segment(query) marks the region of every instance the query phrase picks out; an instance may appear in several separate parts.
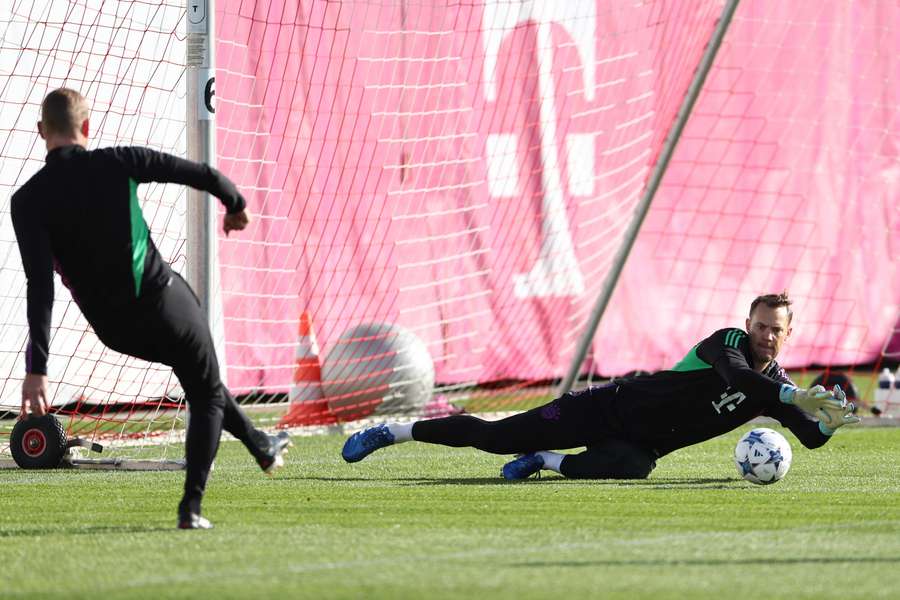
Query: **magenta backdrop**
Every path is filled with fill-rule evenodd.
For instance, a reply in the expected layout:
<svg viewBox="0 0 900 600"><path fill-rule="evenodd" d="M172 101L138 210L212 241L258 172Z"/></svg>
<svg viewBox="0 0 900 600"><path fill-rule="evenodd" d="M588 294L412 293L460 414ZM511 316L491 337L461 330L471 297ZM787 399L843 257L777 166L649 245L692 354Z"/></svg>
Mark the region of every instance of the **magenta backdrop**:
<svg viewBox="0 0 900 600"><path fill-rule="evenodd" d="M217 4L217 131L219 167L239 184L256 219L248 232L220 241L229 382L237 391L286 389L290 386L298 315L310 309L320 345L326 353L340 334L359 322L393 322L410 328L428 344L440 383L562 376L579 336L722 6L703 0L609 8L607 3L534 1L530 17L522 17L518 1L401 3L219 0ZM791 3L760 1L741 5L593 343L590 367L605 374L669 367L708 331L742 323L750 300L759 293L788 289L796 299L795 332L782 362L791 365L864 362L879 356L897 320L900 285L898 50L900 11L895 3Z"/></svg>

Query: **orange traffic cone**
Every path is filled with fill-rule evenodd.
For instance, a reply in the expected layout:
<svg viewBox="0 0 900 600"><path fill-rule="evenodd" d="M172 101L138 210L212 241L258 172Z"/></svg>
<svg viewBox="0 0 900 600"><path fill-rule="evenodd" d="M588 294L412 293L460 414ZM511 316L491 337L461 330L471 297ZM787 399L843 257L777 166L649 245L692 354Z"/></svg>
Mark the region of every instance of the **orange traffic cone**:
<svg viewBox="0 0 900 600"><path fill-rule="evenodd" d="M309 311L305 311L300 315L299 336L295 354L296 367L293 378L293 385L290 391L290 408L279 423L278 427L285 427L305 425L324 425L337 423L337 419L329 410L328 403L324 398L321 385L321 369L319 361L319 350L312 326L312 319Z"/></svg>

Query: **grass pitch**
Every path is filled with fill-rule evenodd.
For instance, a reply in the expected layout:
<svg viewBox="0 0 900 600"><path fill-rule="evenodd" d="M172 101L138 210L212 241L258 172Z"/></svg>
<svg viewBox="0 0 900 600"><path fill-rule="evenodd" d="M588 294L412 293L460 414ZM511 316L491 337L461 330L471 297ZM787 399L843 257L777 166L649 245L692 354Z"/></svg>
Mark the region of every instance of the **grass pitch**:
<svg viewBox="0 0 900 600"><path fill-rule="evenodd" d="M213 531L175 531L175 508L184 474L77 471L0 471L0 597L115 598L119 597L456 598L898 598L900 585L900 429L847 428L821 450L807 451L789 434L795 463L784 481L761 488L738 479L730 454L746 427L720 438L664 458L649 480L614 482L571 481L555 477L510 484L496 477L505 457L419 444L405 444L379 451L361 463L347 466L339 457L343 437L297 438L286 468L273 479L263 477L239 444L223 444L203 512L217 525Z"/></svg>

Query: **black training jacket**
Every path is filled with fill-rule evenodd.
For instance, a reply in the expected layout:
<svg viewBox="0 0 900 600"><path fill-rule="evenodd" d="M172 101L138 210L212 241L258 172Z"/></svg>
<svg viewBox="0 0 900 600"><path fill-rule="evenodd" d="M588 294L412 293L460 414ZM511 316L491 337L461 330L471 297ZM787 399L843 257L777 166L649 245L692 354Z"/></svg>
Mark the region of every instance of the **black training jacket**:
<svg viewBox="0 0 900 600"><path fill-rule="evenodd" d="M245 201L232 182L212 167L141 147L112 147L90 151L77 144L54 149L47 154L45 165L13 195L11 205L12 219L27 280L27 310L30 338L26 354L27 373L46 374L52 307L54 293L53 270L57 271L83 311L98 314L159 290L168 283L171 272L152 240L137 198L137 184L154 181L184 184L219 197L229 213L244 211Z"/></svg>
<svg viewBox="0 0 900 600"><path fill-rule="evenodd" d="M763 374L754 370L748 333L740 329L729 328L717 331L699 343L672 369L646 375L614 380L619 387L614 400L607 409L609 419L622 436L641 443L653 449L661 456L680 448L707 440L732 430L759 416L767 416L777 420L786 427L808 448L816 448L826 443L829 437L821 432L815 419L794 405L783 403L780 398L782 387L794 385L780 366L773 360Z"/></svg>

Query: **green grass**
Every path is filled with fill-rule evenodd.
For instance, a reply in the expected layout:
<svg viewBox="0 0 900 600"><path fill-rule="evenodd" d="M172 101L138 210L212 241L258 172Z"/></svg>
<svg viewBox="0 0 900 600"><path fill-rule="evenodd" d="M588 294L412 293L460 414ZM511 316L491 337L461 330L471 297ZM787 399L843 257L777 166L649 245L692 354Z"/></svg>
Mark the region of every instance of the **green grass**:
<svg viewBox="0 0 900 600"><path fill-rule="evenodd" d="M289 465L275 479L264 478L237 444L223 444L210 485L204 513L218 526L212 531L177 531L172 527L183 474L73 471L0 471L0 597L113 598L117 597L456 598L897 598L900 580L900 429L848 428L822 449L807 452L791 437L795 460L790 474L775 486L755 487L737 478L730 455L735 442L744 429L664 458L648 481L578 482L554 477L509 484L496 478L504 456L409 443L384 450L353 466L340 461L341 437L297 438Z"/></svg>

